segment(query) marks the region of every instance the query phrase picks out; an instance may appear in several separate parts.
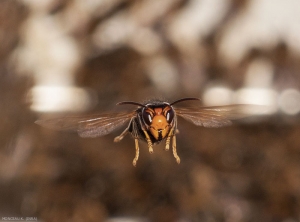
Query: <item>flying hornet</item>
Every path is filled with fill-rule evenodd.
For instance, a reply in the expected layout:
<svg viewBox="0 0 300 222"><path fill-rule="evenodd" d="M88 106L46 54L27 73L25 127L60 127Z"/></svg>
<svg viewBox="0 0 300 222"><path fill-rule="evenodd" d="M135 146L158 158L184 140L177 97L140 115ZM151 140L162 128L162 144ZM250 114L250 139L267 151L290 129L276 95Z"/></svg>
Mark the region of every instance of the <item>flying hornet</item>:
<svg viewBox="0 0 300 222"><path fill-rule="evenodd" d="M57 130L68 130L77 131L81 137L97 137L106 135L121 127L127 122L129 122L124 131L118 136L114 138L114 142L119 142L130 132L135 142L135 156L133 160L133 165L136 166L139 156L139 140L145 141L148 146L149 152L153 154L153 145L159 144L160 142L165 141L165 150L169 150L171 144L173 154L178 164L180 163L180 158L177 153L176 142L176 134L179 132L177 128L177 116L181 117L190 122L198 126L209 127L218 127L227 126L232 124L232 120L244 117L248 115L245 111L249 108L255 107L255 105L236 105L214 106L204 107L200 106L184 107L176 107L175 105L184 101L199 100L198 98L183 98L170 103L159 100L151 100L144 103L140 103L131 101L125 101L117 103L117 105L133 105L138 107L134 110L117 113L110 113L86 116L57 118L57 119L36 120L36 123L42 126Z"/></svg>

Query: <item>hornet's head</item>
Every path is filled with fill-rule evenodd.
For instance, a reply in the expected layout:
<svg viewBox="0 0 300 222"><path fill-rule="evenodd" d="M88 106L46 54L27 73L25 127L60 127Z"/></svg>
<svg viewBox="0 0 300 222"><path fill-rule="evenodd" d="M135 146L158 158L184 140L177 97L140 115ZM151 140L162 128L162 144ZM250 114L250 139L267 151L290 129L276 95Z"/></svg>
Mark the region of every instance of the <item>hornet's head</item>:
<svg viewBox="0 0 300 222"><path fill-rule="evenodd" d="M152 135L155 139L160 140L164 139L168 134L172 126L173 121L175 113L173 108L172 107L172 106L165 102L161 103L163 104L146 104L144 108L142 110L142 118L144 122L149 128L149 130Z"/></svg>

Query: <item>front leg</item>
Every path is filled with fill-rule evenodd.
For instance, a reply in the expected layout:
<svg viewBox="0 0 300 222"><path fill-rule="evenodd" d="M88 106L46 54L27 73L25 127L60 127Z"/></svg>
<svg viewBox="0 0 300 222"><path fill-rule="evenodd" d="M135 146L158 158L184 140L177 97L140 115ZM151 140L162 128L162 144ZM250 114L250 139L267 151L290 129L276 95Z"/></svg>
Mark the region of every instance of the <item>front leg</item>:
<svg viewBox="0 0 300 222"><path fill-rule="evenodd" d="M153 147L152 147L153 145L149 135L147 131L147 129L143 121L142 120L140 115L138 115L138 120L140 124L141 128L143 132L148 145L149 153L152 154L153 152Z"/></svg>
<svg viewBox="0 0 300 222"><path fill-rule="evenodd" d="M175 128L175 124L171 129L167 137L166 141L165 150L168 151L169 149L170 142L171 138L173 135L174 130Z"/></svg>
<svg viewBox="0 0 300 222"><path fill-rule="evenodd" d="M170 143L170 139L171 141L172 136L176 136L174 135L180 132L179 131L177 128L177 119L175 116L174 121L170 130L167 137L166 141L165 150L168 151L169 149Z"/></svg>
<svg viewBox="0 0 300 222"><path fill-rule="evenodd" d="M147 131L143 129L144 135L145 135L148 146L149 152L151 155L153 152L153 146L152 148L153 145L148 133L147 132Z"/></svg>

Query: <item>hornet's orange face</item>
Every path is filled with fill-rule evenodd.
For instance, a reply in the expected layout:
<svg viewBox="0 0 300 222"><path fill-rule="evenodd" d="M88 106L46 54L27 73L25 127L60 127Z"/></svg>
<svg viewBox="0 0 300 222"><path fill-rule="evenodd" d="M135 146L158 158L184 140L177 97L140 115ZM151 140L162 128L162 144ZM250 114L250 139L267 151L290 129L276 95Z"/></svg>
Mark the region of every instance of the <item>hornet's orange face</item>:
<svg viewBox="0 0 300 222"><path fill-rule="evenodd" d="M165 106L149 107L147 107L143 110L143 114L142 115L144 122L148 125L150 133L151 133L153 137L157 140L161 140L163 139L167 136L169 132L172 127L173 122L172 121L174 117L174 112L173 108L169 105Z"/></svg>

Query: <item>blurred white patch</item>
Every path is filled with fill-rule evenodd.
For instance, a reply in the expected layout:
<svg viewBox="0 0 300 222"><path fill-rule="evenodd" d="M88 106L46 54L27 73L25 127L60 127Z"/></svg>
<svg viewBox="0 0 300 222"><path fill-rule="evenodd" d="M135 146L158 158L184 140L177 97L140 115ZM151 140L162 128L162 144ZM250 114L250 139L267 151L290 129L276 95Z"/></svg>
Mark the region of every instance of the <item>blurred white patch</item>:
<svg viewBox="0 0 300 222"><path fill-rule="evenodd" d="M208 87L203 94L203 104L206 106L210 106L225 105L232 104L233 97L234 93L231 89L225 86L210 86L212 87Z"/></svg>
<svg viewBox="0 0 300 222"><path fill-rule="evenodd" d="M34 86L31 91L32 102L31 109L38 112L78 112L86 110L95 104L95 95L92 95L92 93L84 89L73 87L48 86Z"/></svg>
<svg viewBox="0 0 300 222"><path fill-rule="evenodd" d="M24 26L23 32L24 32L23 46L19 52L18 50L19 62L19 68L30 73L34 73L35 82L39 85L52 84L72 85L74 81L73 77L74 73L80 64L80 59L79 50L74 40L65 33L63 29L55 18L48 16L35 15L28 19Z"/></svg>
<svg viewBox="0 0 300 222"><path fill-rule="evenodd" d="M151 59L148 59L147 62L146 67L147 73L149 77L154 84L157 89L162 92L166 94L170 94L175 92L178 85L179 77L176 69L172 63L169 59L163 56L156 56Z"/></svg>
<svg viewBox="0 0 300 222"><path fill-rule="evenodd" d="M123 10L110 17L107 21L99 24L95 30L93 37L93 42L100 51L112 50L126 45L132 47L140 53L148 55L157 52L162 46L162 41L161 36L152 28L160 19L163 16L173 7L177 0L166 0L162 1L158 0L145 0L143 1L137 1L129 11Z"/></svg>
<svg viewBox="0 0 300 222"><path fill-rule="evenodd" d="M149 28L139 28L141 29L137 30L136 34L132 36L133 37L128 40L129 43L135 50L144 55L151 55L157 53L163 46L163 44L160 38L154 31Z"/></svg>
<svg viewBox="0 0 300 222"><path fill-rule="evenodd" d="M137 28L135 24L130 21L132 20L128 20L128 17L126 13L119 13L106 22L104 23L100 23L100 24L96 29L93 35L93 41L96 46L101 50L111 50L115 48L119 47L126 43L129 38L130 38L131 34L135 32Z"/></svg>
<svg viewBox="0 0 300 222"><path fill-rule="evenodd" d="M249 66L246 72L246 77L244 83L244 85L248 87L263 88L268 88L272 86L274 69L270 61L268 61L264 59L255 59L257 60L252 61Z"/></svg>
<svg viewBox="0 0 300 222"><path fill-rule="evenodd" d="M298 0L250 0L246 10L241 11L225 29L219 45L220 54L225 64L236 64L241 61L250 50L254 48L258 48L267 50L276 46L279 42L284 41L292 51L298 54L300 53L300 5L300 1Z"/></svg>
<svg viewBox="0 0 300 222"><path fill-rule="evenodd" d="M300 94L299 90L293 89L287 89L283 91L279 96L278 102L281 110L283 112L286 114L291 115L295 115L299 113L300 111Z"/></svg>
<svg viewBox="0 0 300 222"><path fill-rule="evenodd" d="M33 6L31 15L24 24L23 30L22 48L17 52L18 60L18 68L27 73L33 73L34 79L36 86L33 87L30 94L32 104L31 109L40 112L57 112L82 111L90 107L95 101L91 92L84 89L73 87L74 81L74 75L81 64L81 57L79 48L76 42L67 31L67 27L64 27L59 18L55 16L41 13L36 7ZM34 1L30 4L37 4L37 1Z"/></svg>
<svg viewBox="0 0 300 222"><path fill-rule="evenodd" d="M183 51L192 51L197 49L199 45L199 39L201 40L203 37L209 35L216 27L222 20L226 14L230 5L230 1L226 0L192 0L187 2L187 5L176 15L172 18L172 22L168 28L168 34L175 45L179 47Z"/></svg>
<svg viewBox="0 0 300 222"><path fill-rule="evenodd" d="M256 59L251 62L248 67L246 74L244 83L244 87L236 91L234 97L234 103L239 104L249 104L262 105L261 109L257 107L252 110L253 111L249 110L249 113L262 114L272 114L276 112L278 108L277 105L277 101L278 95L276 91L272 89L274 69L272 65L269 60L263 59Z"/></svg>
<svg viewBox="0 0 300 222"><path fill-rule="evenodd" d="M58 0L42 0L44 1L36 0L32 0L28 1L26 0L22 0L22 2L28 6L32 11L35 11L41 13L47 13L52 7L52 6L56 4Z"/></svg>
<svg viewBox="0 0 300 222"><path fill-rule="evenodd" d="M243 88L235 92L235 98L234 100L236 104L248 104L261 105L265 107L261 110L263 114L271 114L277 112L278 107L277 106L277 98L278 96L276 91L271 89L257 88L252 88L248 87L250 88Z"/></svg>

